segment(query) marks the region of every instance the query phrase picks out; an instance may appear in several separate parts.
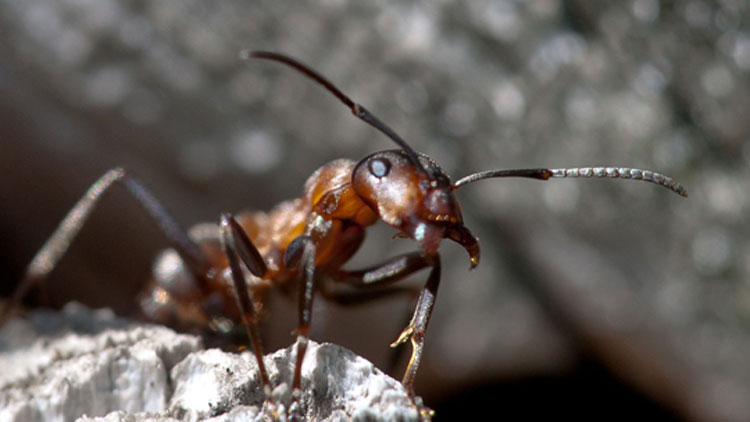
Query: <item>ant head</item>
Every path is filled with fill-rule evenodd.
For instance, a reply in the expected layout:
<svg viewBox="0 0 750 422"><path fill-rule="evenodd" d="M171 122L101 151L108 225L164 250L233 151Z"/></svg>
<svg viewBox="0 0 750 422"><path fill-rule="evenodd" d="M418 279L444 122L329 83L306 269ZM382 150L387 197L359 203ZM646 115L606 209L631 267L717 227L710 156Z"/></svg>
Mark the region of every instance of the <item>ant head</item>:
<svg viewBox="0 0 750 422"><path fill-rule="evenodd" d="M468 251L473 268L479 261L479 250L478 241L464 225L460 207L454 196L451 181L445 173L434 161L424 154L418 154L420 167L416 166L408 153L403 150L390 150L375 153L361 160L353 171L353 188L366 204L372 208L385 223L401 231L404 235L417 241L425 252L429 254L437 253L442 238L449 238L461 244Z"/></svg>

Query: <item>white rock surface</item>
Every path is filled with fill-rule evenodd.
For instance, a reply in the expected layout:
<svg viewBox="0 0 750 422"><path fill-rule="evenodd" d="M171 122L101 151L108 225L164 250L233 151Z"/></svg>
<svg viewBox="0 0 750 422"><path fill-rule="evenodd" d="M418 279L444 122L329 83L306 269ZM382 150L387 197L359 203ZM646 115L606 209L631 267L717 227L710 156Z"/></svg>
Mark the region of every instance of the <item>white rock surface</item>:
<svg viewBox="0 0 750 422"><path fill-rule="evenodd" d="M273 401L264 401L255 360L251 353L233 354L214 349L201 351L201 341L197 337L178 334L164 327L135 323L116 318L109 311L91 311L78 305L68 305L61 313L39 312L9 322L0 328L0 422L57 421L139 422L146 421L206 420L216 422L264 420L269 410L278 410L284 419L284 405L288 404L296 348L291 346L266 356L265 361L274 388ZM418 415L401 384L383 373L366 360L339 346L310 342L303 366L303 392L300 402L305 420L417 421Z"/></svg>

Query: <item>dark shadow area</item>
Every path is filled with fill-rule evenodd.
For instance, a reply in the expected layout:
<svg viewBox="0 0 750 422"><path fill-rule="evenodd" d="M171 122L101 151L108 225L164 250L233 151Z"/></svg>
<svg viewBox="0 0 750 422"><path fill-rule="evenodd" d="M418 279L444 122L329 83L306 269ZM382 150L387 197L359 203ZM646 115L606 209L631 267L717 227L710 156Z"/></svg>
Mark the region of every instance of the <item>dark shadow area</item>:
<svg viewBox="0 0 750 422"><path fill-rule="evenodd" d="M485 420L489 417L494 420L558 420L570 418L574 420L648 420L671 421L681 420L674 413L649 399L640 392L623 384L611 374L608 370L592 360L582 361L569 372L555 376L533 376L507 381L475 385L445 399L435 405L436 421Z"/></svg>

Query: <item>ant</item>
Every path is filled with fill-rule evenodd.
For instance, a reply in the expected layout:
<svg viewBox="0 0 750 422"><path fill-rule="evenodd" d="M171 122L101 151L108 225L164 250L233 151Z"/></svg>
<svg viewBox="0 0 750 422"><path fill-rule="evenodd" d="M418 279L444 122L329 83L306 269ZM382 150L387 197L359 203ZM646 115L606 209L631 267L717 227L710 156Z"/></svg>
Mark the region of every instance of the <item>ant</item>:
<svg viewBox="0 0 750 422"><path fill-rule="evenodd" d="M153 278L139 303L145 316L163 323L185 322L210 327L216 331L224 331L240 320L252 345L267 400L271 400L271 384L262 358L263 354L257 323L266 291L277 286L287 293L298 290L297 351L292 383L292 401L288 409L292 415L300 412L301 370L310 331L313 300L316 290L330 300L345 302L352 293L335 290L335 285L366 289L380 286L379 290L357 290L360 299L367 300L399 291L393 284L420 270L429 268L427 280L419 294L413 316L391 347L410 341L413 351L401 381L422 418L429 419L433 414L415 394L413 386L422 355L425 333L433 310L440 281L441 263L439 249L442 240L447 238L465 247L473 269L480 261L479 241L464 225L460 207L454 192L465 185L489 178L520 177L542 180L571 177L603 177L641 180L661 185L687 198L687 191L671 178L648 170L613 167L507 169L474 173L454 181L427 155L416 152L388 126L365 108L353 101L323 76L294 58L269 51L243 51L240 56L245 60L259 59L277 62L290 67L322 86L350 109L355 116L384 134L401 148L373 153L357 162L347 159L334 160L320 167L307 180L300 198L281 203L268 213L250 212L221 214L218 226L203 224L186 233L138 179L123 168L112 169L95 182L68 214L30 263L6 310L19 303L29 288L40 283L55 267L103 195L115 185L122 185L158 224L172 247L157 259ZM379 220L396 229L399 236L413 239L419 247L418 251L395 257L373 267L355 271L341 269L363 243L366 228Z"/></svg>

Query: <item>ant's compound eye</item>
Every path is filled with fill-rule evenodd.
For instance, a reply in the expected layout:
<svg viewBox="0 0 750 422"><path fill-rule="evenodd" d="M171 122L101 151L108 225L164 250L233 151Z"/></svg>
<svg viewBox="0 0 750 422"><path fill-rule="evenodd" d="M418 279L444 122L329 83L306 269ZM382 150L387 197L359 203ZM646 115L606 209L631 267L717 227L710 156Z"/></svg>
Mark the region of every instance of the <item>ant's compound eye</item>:
<svg viewBox="0 0 750 422"><path fill-rule="evenodd" d="M390 171L391 167L391 162L384 158L376 158L369 161L368 168L371 174L378 178L382 178L388 175Z"/></svg>

